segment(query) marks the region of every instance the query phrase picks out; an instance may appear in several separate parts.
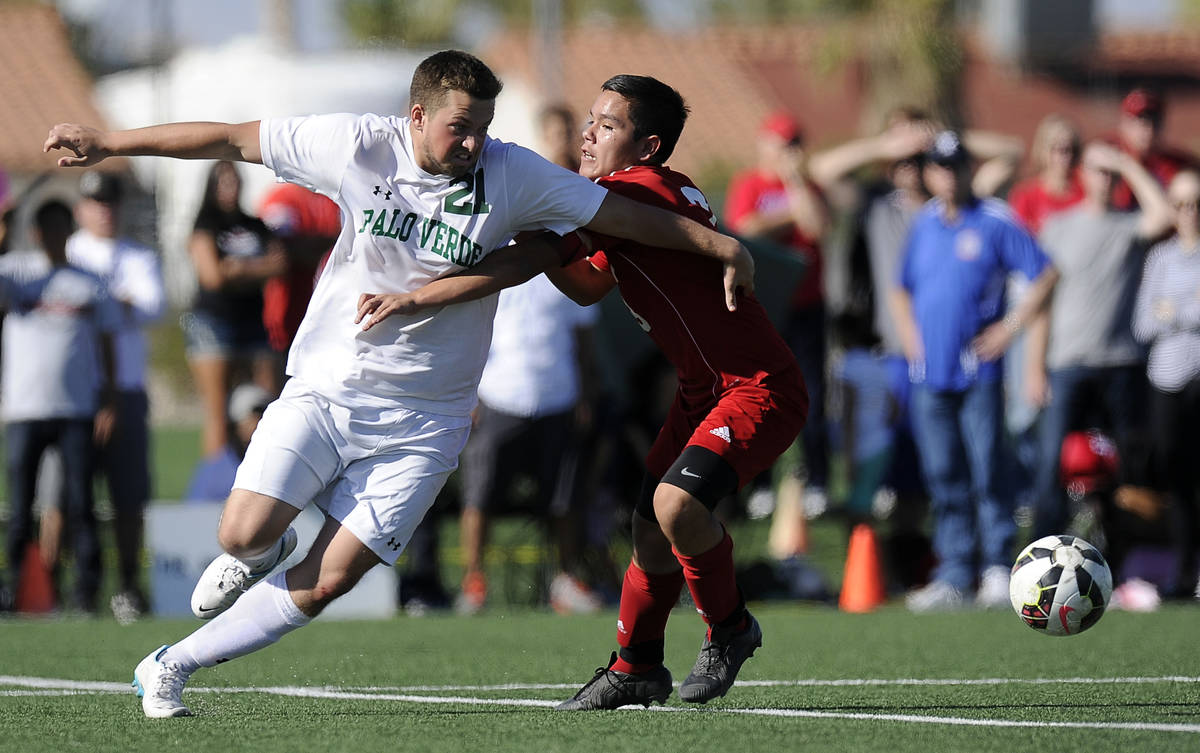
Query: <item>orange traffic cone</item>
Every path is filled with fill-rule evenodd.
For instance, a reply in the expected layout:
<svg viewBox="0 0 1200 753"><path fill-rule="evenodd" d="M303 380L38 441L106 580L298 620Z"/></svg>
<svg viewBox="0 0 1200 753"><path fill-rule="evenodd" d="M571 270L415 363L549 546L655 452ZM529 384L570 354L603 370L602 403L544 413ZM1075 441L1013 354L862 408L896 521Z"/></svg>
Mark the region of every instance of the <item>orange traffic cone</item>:
<svg viewBox="0 0 1200 753"><path fill-rule="evenodd" d="M49 572L44 564L39 546L36 542L31 542L27 547L15 598L15 606L18 612L35 613L44 613L52 611L55 606L53 583Z"/></svg>
<svg viewBox="0 0 1200 753"><path fill-rule="evenodd" d="M861 523L854 527L850 539L839 603L840 608L844 611L857 613L868 612L887 600L878 548L874 531L869 524Z"/></svg>

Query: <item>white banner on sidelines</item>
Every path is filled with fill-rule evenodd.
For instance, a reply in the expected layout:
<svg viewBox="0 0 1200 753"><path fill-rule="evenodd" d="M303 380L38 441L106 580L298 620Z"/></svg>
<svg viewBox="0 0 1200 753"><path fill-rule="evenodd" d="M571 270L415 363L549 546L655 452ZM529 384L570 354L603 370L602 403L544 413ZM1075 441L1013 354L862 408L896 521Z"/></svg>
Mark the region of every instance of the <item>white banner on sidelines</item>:
<svg viewBox="0 0 1200 753"><path fill-rule="evenodd" d="M150 556L151 607L155 615L167 617L191 617L190 595L204 568L222 552L215 538L222 505L205 503L179 503L155 502L148 507L146 518L146 547ZM381 618L394 616L397 606L397 576L394 568L378 566L368 572L352 591L333 602L322 614L321 618L344 619ZM285 563L288 568L302 559L323 523L323 514L310 504L297 518L294 524L299 536L298 547Z"/></svg>

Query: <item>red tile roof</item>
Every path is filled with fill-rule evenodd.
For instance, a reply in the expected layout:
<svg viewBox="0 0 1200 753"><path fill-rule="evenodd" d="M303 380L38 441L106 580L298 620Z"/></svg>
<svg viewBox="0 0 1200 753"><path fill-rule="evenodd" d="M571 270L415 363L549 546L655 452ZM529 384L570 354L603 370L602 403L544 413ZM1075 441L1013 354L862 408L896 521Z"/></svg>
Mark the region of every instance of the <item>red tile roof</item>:
<svg viewBox="0 0 1200 753"><path fill-rule="evenodd" d="M652 75L678 89L693 111L670 165L690 174L715 162L739 167L751 164L755 158L755 134L761 121L773 111L785 106L810 126L810 137L823 128L827 118L818 115L830 90L844 86L841 72L826 76L814 72L814 58L823 32L816 28L791 26L777 29L713 28L679 35L638 28L585 28L564 30L561 48L564 52L561 72L566 102L580 115L585 114L604 80L618 73ZM500 72L518 75L536 86L538 82L529 33L511 32L498 36L481 52L485 60Z"/></svg>
<svg viewBox="0 0 1200 753"><path fill-rule="evenodd" d="M92 81L68 44L67 33L61 19L53 8L37 5L0 5L0 101L0 167L11 174L36 173L55 167L56 155L42 153L41 148L50 126L60 122L77 122L103 126L104 121L92 102ZM120 169L123 165L115 164L108 169Z"/></svg>
<svg viewBox="0 0 1200 753"><path fill-rule="evenodd" d="M805 123L807 142L816 149L859 133L865 124L869 83L861 57L871 37L861 29L785 23L774 26L729 26L674 33L619 26L568 29L563 32L561 73L567 103L580 114L585 113L604 79L619 72L653 75L678 89L693 111L670 165L699 179L701 170L717 163L742 167L754 161L755 132L763 117L775 109L788 109ZM1106 33L1082 65L1096 75L1200 76L1200 28L1188 27L1162 32ZM512 30L499 36L480 53L501 73L517 74L534 85L538 85L531 34ZM1018 108L1032 125L1043 113L1070 105L1107 107L1105 91L1090 95L1056 87L1049 99L1034 97L1045 77L1016 75L1012 83L1018 100L1025 91L1038 108ZM974 33L964 38L968 58L999 76L1013 77L1013 71L988 59ZM984 128L998 126L985 117L972 124ZM841 64L824 65L830 51Z"/></svg>
<svg viewBox="0 0 1200 753"><path fill-rule="evenodd" d="M1095 55L1098 66L1123 72L1147 75L1159 74L1200 76L1200 29L1190 28L1158 32L1129 32L1105 35L1100 38Z"/></svg>

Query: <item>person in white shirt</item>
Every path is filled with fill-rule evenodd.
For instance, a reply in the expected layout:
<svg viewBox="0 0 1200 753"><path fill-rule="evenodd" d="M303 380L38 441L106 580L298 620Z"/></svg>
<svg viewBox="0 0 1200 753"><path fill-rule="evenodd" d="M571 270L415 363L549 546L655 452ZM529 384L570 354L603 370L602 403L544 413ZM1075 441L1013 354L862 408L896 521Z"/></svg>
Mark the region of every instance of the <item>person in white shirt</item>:
<svg viewBox="0 0 1200 753"><path fill-rule="evenodd" d="M461 488L462 495L461 542L464 555L464 574L455 610L472 615L484 608L488 596L483 558L490 517L506 508L515 479L530 476L536 483L535 512L545 514L557 551L557 571L549 584L549 603L559 614L596 612L602 602L577 578L582 540L581 512L576 486L577 471L581 458L578 438L590 406L583 388L590 339L588 335L598 313L597 308L576 306L542 274L524 283L500 292L491 347L478 389L479 403L474 415L472 434L462 455Z"/></svg>
<svg viewBox="0 0 1200 753"><path fill-rule="evenodd" d="M115 336L116 368L114 391L118 418L111 443L97 448L96 469L104 472L112 501L118 563L119 587L110 604L115 616L124 623L137 618L148 608L140 582L144 510L150 494L148 404L146 389L147 341L144 329L164 315L166 300L160 262L155 251L118 235L118 223L124 192L120 179L112 174L89 170L80 179L81 198L74 210L79 229L67 242L67 257L72 264L102 277L113 299L120 303L121 319Z"/></svg>
<svg viewBox="0 0 1200 753"><path fill-rule="evenodd" d="M70 207L52 199L36 211L34 234L42 250L12 252L0 257L0 310L7 312L3 335L3 365L0 388L3 398L2 418L5 424L5 458L11 514L7 529L6 549L14 589L20 578L26 546L36 537L33 510L39 462L48 448L57 448L62 458L62 490L64 513L71 529L76 573L72 606L86 613L95 613L101 573L100 550L94 514L91 472L94 441L102 447L110 441L116 417L111 383L114 375L113 338L121 315L100 277L68 263L65 245L72 226Z"/></svg>
<svg viewBox="0 0 1200 753"><path fill-rule="evenodd" d="M753 292L753 260L740 242L680 216L625 199L518 146L487 137L501 84L483 62L462 51L443 51L424 60L413 74L408 117L341 114L240 123L179 123L111 133L67 123L52 127L43 150L66 149L59 166L88 166L110 156L150 155L262 162L282 178L320 193L339 203L345 222L291 349L287 370L292 379L261 419L224 509L217 537L227 553L210 564L192 597L193 612L216 618L176 644L156 649L134 669L146 716L173 717L191 714L180 698L190 673L260 649L307 623L378 563L393 564L451 472L467 437L479 379L488 350L496 296L413 315L388 316L395 295L469 267L522 231L568 232L581 227L650 244L700 253L723 261L725 305L736 309L738 291ZM314 499L328 516L303 561L255 586L296 546L292 519Z"/></svg>

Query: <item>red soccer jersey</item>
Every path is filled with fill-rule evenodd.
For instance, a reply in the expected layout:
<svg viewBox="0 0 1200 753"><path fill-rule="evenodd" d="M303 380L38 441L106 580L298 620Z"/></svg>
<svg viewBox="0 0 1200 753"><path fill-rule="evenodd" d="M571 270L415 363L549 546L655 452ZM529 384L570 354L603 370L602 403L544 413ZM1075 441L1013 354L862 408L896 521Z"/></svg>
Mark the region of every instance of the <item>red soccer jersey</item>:
<svg viewBox="0 0 1200 753"><path fill-rule="evenodd" d="M1036 237L1046 219L1055 214L1069 208L1082 201L1084 197L1083 187L1077 172L1072 175L1066 194L1053 194L1047 191L1039 177L1035 176L1018 183L1009 194L1009 202L1014 212L1029 232Z"/></svg>
<svg viewBox="0 0 1200 753"><path fill-rule="evenodd" d="M750 169L734 177L730 185L725 210L726 221L735 232L742 232L742 223L745 217L753 213L772 212L788 207L787 189L777 176L764 174L759 169ZM792 304L793 308L807 308L821 303L823 299L823 256L818 240L806 237L793 223L771 240L789 248L805 260L806 270L804 277L793 293ZM812 190L820 191L810 180L809 185Z"/></svg>
<svg viewBox="0 0 1200 753"><path fill-rule="evenodd" d="M721 287L722 265L718 260L688 252L649 247L629 241L604 237L597 240L601 249L592 253L591 262L596 268L614 275L626 305L677 370L682 398L693 407L711 404L726 389L795 367L795 358L769 320L763 307L754 297L739 297L737 312L728 312ZM635 166L598 180L601 185L621 195L675 212L711 226L716 225L706 198L686 176L665 167Z"/></svg>

